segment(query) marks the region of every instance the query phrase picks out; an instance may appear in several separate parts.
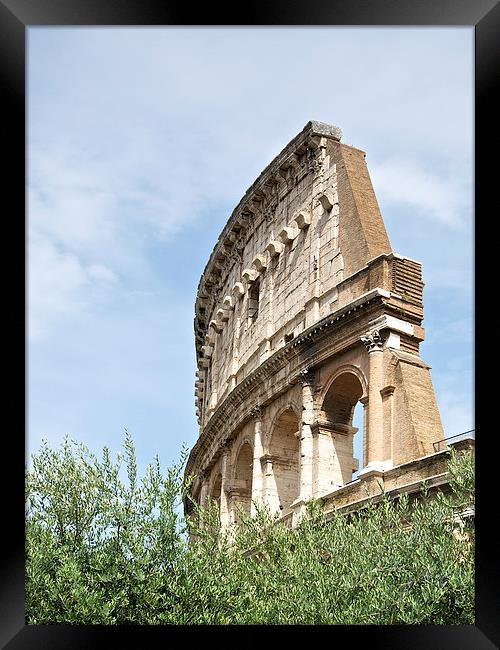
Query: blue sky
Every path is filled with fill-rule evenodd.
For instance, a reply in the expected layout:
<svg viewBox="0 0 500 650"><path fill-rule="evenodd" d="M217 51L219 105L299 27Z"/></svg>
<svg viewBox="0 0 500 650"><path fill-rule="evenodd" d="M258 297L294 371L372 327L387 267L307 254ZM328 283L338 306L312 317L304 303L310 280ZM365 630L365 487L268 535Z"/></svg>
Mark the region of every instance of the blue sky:
<svg viewBox="0 0 500 650"><path fill-rule="evenodd" d="M473 428L473 28L113 28L29 28L28 35L28 453L36 451L44 438L56 447L66 434L99 452L105 444L113 451L120 449L124 426L134 435L140 468L159 454L163 466L177 460L182 442L192 447L198 432L194 411L194 303L198 281L211 251L233 208L260 172L311 118L340 126L344 142L363 148L393 250L423 262L426 337L420 355L429 363L445 430L448 436Z"/></svg>

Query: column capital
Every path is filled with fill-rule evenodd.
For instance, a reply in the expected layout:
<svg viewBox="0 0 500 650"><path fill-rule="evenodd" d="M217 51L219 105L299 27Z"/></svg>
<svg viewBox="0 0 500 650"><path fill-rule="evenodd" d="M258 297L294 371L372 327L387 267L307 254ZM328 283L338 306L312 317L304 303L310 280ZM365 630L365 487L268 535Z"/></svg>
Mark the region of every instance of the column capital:
<svg viewBox="0 0 500 650"><path fill-rule="evenodd" d="M314 371L308 368L300 371L297 377L297 381L303 386L312 386L314 382Z"/></svg>
<svg viewBox="0 0 500 650"><path fill-rule="evenodd" d="M320 417L315 420L311 426L311 430L314 435L336 433L342 435L354 435L359 429L348 424L332 422Z"/></svg>
<svg viewBox="0 0 500 650"><path fill-rule="evenodd" d="M258 405L255 405L250 411L250 416L255 419L257 420L261 420L263 415L263 410L262 406Z"/></svg>
<svg viewBox="0 0 500 650"><path fill-rule="evenodd" d="M376 351L381 351L383 346L383 340L380 334L380 330L372 330L360 338L369 353Z"/></svg>
<svg viewBox="0 0 500 650"><path fill-rule="evenodd" d="M384 398L391 396L393 394L395 390L395 386L389 385L384 388L380 390L380 393L383 399Z"/></svg>

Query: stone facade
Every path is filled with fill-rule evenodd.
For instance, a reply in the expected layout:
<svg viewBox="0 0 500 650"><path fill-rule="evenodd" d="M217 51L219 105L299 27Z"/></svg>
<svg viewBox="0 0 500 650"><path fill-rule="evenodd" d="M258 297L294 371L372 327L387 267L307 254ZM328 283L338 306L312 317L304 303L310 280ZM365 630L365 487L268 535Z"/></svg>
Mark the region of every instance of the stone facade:
<svg viewBox="0 0 500 650"><path fill-rule="evenodd" d="M218 502L222 525L229 526L237 520L237 503L251 514L260 502L294 524L308 499L322 497L330 503L338 497L343 508L359 498L359 492L379 477L408 475L414 484L419 460L434 453L433 443L444 438L428 366L419 356L419 343L424 339L421 264L392 252L362 151L342 143L338 128L314 121L308 123L259 176L232 213L215 246L199 284L195 308L195 331L198 368L195 389L199 437L190 454L185 473L195 476L191 495L203 505L209 496ZM363 458L357 479L352 481L357 464L353 456L353 412L357 403L363 404Z"/></svg>

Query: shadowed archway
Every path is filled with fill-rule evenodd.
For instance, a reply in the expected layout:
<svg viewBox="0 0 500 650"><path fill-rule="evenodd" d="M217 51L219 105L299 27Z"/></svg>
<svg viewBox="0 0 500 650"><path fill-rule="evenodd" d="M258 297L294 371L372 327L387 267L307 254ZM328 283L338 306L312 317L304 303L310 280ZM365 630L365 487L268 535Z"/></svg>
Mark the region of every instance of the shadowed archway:
<svg viewBox="0 0 500 650"><path fill-rule="evenodd" d="M218 513L220 514L221 488L222 490L222 476L220 472L214 480L209 494L209 501L216 503Z"/></svg>
<svg viewBox="0 0 500 650"><path fill-rule="evenodd" d="M231 495L233 518L234 523L239 523L240 509L249 515L251 511L252 482L253 452L251 445L246 441L240 448L236 461L234 475L231 488Z"/></svg>
<svg viewBox="0 0 500 650"><path fill-rule="evenodd" d="M265 476L266 484L266 501L273 512L284 514L289 510L290 506L299 496L300 484L299 468L300 464L300 422L295 412L290 408L282 413L275 424L272 432L267 459Z"/></svg>

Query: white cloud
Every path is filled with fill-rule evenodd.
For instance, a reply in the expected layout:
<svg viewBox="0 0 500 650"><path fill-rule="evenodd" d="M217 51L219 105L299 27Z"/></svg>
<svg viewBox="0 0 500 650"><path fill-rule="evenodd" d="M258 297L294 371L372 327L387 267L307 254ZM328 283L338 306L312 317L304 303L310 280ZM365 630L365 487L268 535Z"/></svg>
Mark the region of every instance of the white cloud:
<svg viewBox="0 0 500 650"><path fill-rule="evenodd" d="M401 158L392 158L371 167L371 176L380 202L402 204L418 211L418 215L429 220L443 224L455 230L463 229L470 214L471 193L470 188L464 187L463 178L459 177L443 177L434 172L431 166L425 167L417 161Z"/></svg>
<svg viewBox="0 0 500 650"><path fill-rule="evenodd" d="M117 276L109 269L101 265L97 264L93 264L88 267L87 271L90 278L97 280L101 280L107 283L115 284L118 280Z"/></svg>
<svg viewBox="0 0 500 650"><path fill-rule="evenodd" d="M46 335L48 328L55 323L66 313L84 308L86 300L83 290L88 281L87 275L79 260L75 255L57 250L54 244L46 238L36 237L30 239L28 283L28 300L29 334L31 338L36 340Z"/></svg>
<svg viewBox="0 0 500 650"><path fill-rule="evenodd" d="M28 282L28 323L29 338L33 341L44 339L52 334L52 330L57 329L69 318L74 318L89 308L99 295L99 291L117 279L114 273L104 266L98 265L85 266L76 255L60 248L44 235L34 235L30 236Z"/></svg>

